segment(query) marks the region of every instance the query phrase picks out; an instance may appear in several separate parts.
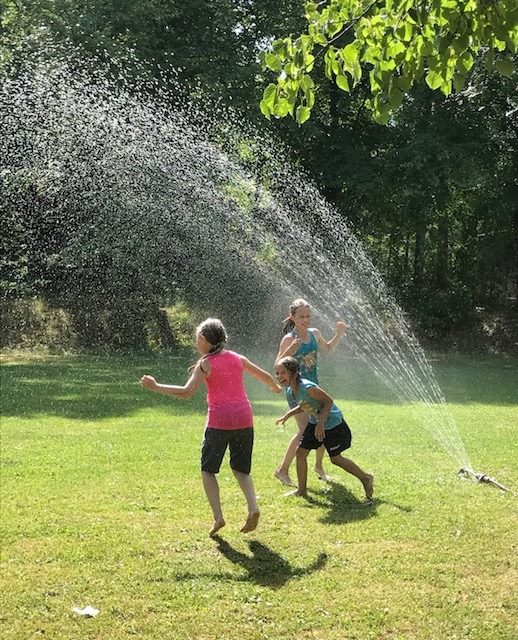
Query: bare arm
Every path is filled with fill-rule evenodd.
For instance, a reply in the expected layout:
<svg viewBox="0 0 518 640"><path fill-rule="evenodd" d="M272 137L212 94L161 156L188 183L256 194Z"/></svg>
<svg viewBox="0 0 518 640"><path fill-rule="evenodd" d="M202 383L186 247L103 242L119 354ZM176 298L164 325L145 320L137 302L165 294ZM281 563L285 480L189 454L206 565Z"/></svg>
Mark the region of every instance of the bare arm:
<svg viewBox="0 0 518 640"><path fill-rule="evenodd" d="M284 425L287 420L294 416L298 414L303 413L303 409L299 406L296 406L287 412L280 418L276 420L276 424L279 425Z"/></svg>
<svg viewBox="0 0 518 640"><path fill-rule="evenodd" d="M294 355L302 342L299 338L295 338L288 334L282 338L280 343L278 352L274 362L276 362L281 358Z"/></svg>
<svg viewBox="0 0 518 640"><path fill-rule="evenodd" d="M259 367L243 356L240 356L244 367L244 371L251 375L267 386L275 393L282 393L282 388L275 380L271 374Z"/></svg>
<svg viewBox="0 0 518 640"><path fill-rule="evenodd" d="M307 390L309 396L317 400L322 406L322 407L318 415L318 422L315 431L315 437L321 442L324 440L325 424L332 406L333 402L331 397L319 387L312 387Z"/></svg>
<svg viewBox="0 0 518 640"><path fill-rule="evenodd" d="M157 392L163 395L172 396L182 399L187 399L191 397L204 381L205 375L201 369L199 362L195 368L192 374L184 386L175 385L167 385L157 383L154 377L149 375L144 375L140 380L141 386L151 391Z"/></svg>
<svg viewBox="0 0 518 640"><path fill-rule="evenodd" d="M346 324L342 321L338 321L336 324L336 331L334 336L328 341L324 339L321 333L318 329L314 329L314 333L318 343L320 349L326 353L329 353L333 351L341 340L345 332Z"/></svg>

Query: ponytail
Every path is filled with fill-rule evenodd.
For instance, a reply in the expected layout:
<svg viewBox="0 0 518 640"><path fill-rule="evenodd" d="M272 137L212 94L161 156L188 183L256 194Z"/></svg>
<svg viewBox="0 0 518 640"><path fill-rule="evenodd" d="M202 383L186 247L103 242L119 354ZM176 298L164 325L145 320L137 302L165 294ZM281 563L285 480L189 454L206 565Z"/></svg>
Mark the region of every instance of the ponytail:
<svg viewBox="0 0 518 640"><path fill-rule="evenodd" d="M282 327L283 333L285 335L292 331L294 329L295 325L295 324L291 316L288 316L288 317L284 319Z"/></svg>
<svg viewBox="0 0 518 640"><path fill-rule="evenodd" d="M201 334L211 346L210 351L199 358L197 362L188 369L192 372L199 364L203 372L202 361L210 356L221 352L225 347L227 339L227 333L225 328L219 319L210 318L199 324L196 330L196 335Z"/></svg>

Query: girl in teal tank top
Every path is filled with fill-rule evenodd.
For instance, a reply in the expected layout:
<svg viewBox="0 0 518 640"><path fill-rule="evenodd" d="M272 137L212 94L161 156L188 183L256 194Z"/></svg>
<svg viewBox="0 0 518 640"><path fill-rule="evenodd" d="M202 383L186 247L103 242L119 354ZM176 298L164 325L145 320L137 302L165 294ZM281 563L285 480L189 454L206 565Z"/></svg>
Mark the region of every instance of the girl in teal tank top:
<svg viewBox="0 0 518 640"><path fill-rule="evenodd" d="M301 340L300 345L297 350L293 355L298 362L301 376L318 384L317 358L318 344L317 340L312 329L308 329L309 341L305 342ZM294 328L288 335L294 340L300 337Z"/></svg>
<svg viewBox="0 0 518 640"><path fill-rule="evenodd" d="M285 319L284 328L284 336L281 341L276 359L292 355L297 360L303 377L318 384L317 354L319 350L329 353L334 350L344 335L346 326L341 320L336 323L336 333L328 342L317 328L310 328L311 312L309 303L302 299L297 299L290 306L290 315ZM308 420L306 414L297 414L296 419L299 430L291 439L281 464L274 472L275 477L286 485L293 485L289 475L289 470L302 434L306 428ZM324 448L320 447L316 452L315 471L322 480L328 479L323 467Z"/></svg>
<svg viewBox="0 0 518 640"><path fill-rule="evenodd" d="M275 422L282 425L290 418L304 413L310 419L296 448L298 485L293 495L305 497L307 493L307 457L311 449L317 449L324 445L333 464L358 478L362 484L365 492L364 503L372 503L374 476L365 472L351 460L341 455L351 445L351 434L340 410L329 395L313 382L300 377L298 361L293 357L288 356L277 361L275 370L278 382L287 389L289 397L297 404Z"/></svg>

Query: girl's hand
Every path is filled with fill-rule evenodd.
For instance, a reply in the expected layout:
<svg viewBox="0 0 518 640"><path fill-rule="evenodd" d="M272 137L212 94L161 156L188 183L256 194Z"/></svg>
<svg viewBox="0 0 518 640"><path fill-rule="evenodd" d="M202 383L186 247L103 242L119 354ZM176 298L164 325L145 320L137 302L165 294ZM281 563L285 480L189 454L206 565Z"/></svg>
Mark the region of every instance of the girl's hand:
<svg viewBox="0 0 518 640"><path fill-rule="evenodd" d="M282 393L283 389L280 385L276 384L274 385L276 386L272 386L271 389L272 392L278 394L278 393Z"/></svg>
<svg viewBox="0 0 518 640"><path fill-rule="evenodd" d="M325 433L324 427L323 425L319 423L315 428L315 435L316 439L320 442L323 442Z"/></svg>
<svg viewBox="0 0 518 640"><path fill-rule="evenodd" d="M147 389L152 391L156 389L157 385L156 381L154 377L149 375L145 375L141 377L140 382L141 386Z"/></svg>
<svg viewBox="0 0 518 640"><path fill-rule="evenodd" d="M295 353L302 344L302 340L296 336L291 343L289 348L292 349L293 347L293 353Z"/></svg>
<svg viewBox="0 0 518 640"><path fill-rule="evenodd" d="M347 327L347 325L342 321L337 321L336 326L336 332L340 337L343 336Z"/></svg>
<svg viewBox="0 0 518 640"><path fill-rule="evenodd" d="M281 416L283 417L277 419L275 423L278 426L282 426L284 425L286 421L286 417L285 416Z"/></svg>

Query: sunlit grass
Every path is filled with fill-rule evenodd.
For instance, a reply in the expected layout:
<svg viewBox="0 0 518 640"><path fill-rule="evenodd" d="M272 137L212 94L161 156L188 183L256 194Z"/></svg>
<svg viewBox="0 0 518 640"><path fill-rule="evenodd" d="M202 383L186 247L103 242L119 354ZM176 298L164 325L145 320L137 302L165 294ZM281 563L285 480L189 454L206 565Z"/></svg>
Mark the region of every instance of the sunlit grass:
<svg viewBox="0 0 518 640"><path fill-rule="evenodd" d="M262 512L259 529L247 537L238 532L245 516L244 501L225 462L220 479L227 526L216 541L206 536L211 520L199 477L199 450L205 411L203 392L187 403L143 392L136 381L143 372L155 373L161 381L183 381L189 358L142 357L60 358L5 361L2 378L2 582L0 612L2 637L24 640L41 637L64 640L75 638L112 639L136 636L152 639L280 638L359 639L515 639L517 631L517 496L456 478L457 463L416 421L410 409L399 404L352 359L339 367L322 369L321 378L345 412L354 434L350 457L376 475L376 503L371 507L360 507L361 485L353 478L327 465L335 481L328 486L310 475L310 501L290 500L271 475L292 433L293 424L279 430L273 423L285 403L254 383L247 385L257 414L253 475ZM517 490L518 361L452 358L436 362L436 370L474 467ZM77 618L70 609L89 604L101 610L96 619Z"/></svg>

